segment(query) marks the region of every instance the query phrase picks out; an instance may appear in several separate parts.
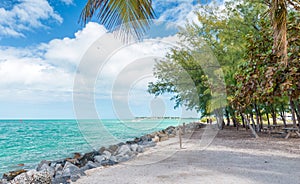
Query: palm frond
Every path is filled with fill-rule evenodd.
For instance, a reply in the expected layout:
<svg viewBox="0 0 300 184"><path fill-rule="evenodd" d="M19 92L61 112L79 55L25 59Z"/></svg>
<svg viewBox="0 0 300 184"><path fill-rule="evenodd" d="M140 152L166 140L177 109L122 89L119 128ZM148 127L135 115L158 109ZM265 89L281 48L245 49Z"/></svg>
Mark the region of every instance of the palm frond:
<svg viewBox="0 0 300 184"><path fill-rule="evenodd" d="M118 30L118 35L125 39L125 35L130 35L136 38L141 38L146 31L149 27L155 17L155 14L152 5L152 0L88 0L84 8L81 13L80 18L80 22L85 24L89 21L94 17L110 31Z"/></svg>

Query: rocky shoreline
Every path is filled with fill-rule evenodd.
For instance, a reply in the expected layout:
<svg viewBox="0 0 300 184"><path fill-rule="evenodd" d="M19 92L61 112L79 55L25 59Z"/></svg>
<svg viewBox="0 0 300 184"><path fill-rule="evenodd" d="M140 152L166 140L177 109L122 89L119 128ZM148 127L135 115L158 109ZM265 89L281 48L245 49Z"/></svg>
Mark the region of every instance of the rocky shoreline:
<svg viewBox="0 0 300 184"><path fill-rule="evenodd" d="M40 184L67 184L78 180L81 176L85 176L85 171L91 169L99 167L105 167L113 165L133 159L139 154L144 152L147 148L156 146L157 142L163 141L176 136L181 128L182 133L188 133L193 131L199 124L194 123L190 123L182 126L169 126L168 128L142 136L131 141L124 142L106 147L102 147L98 150L96 150L84 154L74 153L73 158L67 158L55 161L49 161L43 160L37 165L35 169L29 170L21 170L4 173L2 179L0 180L0 184L25 184L29 183Z"/></svg>

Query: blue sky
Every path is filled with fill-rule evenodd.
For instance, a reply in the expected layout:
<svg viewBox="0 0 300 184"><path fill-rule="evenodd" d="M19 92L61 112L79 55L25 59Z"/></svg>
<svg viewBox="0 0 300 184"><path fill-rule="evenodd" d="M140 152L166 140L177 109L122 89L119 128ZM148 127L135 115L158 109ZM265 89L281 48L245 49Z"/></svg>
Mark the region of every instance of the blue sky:
<svg viewBox="0 0 300 184"><path fill-rule="evenodd" d="M95 41L107 34L106 28L94 21L84 26L78 23L79 15L86 2L82 0L3 0L0 3L0 87L1 92L0 103L0 119L46 119L75 118L73 103L73 86L77 68L85 54L93 45ZM172 1L153 1L158 20L165 23L154 27L149 33L151 37L157 37L157 41L169 41L171 36L175 33L175 25L183 25L187 20L197 20L192 12L196 7L195 1L170 0ZM135 52L130 52L130 48L126 48L115 55L116 62L111 61L102 66L106 71L99 74L95 84L94 90L96 109L103 118L113 118L118 116L114 110L111 100L112 88L107 82L119 75L111 76L114 72L119 71L121 65L119 60L129 57L130 53L138 57ZM134 81L138 87L133 87L131 91L125 91L124 95L119 98L134 98L128 105L133 116L150 116L153 110L157 114L162 104L146 93L146 83L154 79L150 76ZM151 44L140 45L138 51L143 55L152 54L149 50L155 53L157 57L162 57L167 52L169 45L156 43L152 40ZM173 110L173 103L166 100L171 96L164 96L165 116L181 116L182 110ZM95 46L100 50L114 42L105 42ZM135 71L142 71L143 66L139 66ZM131 63L121 61L127 65ZM173 23L171 29L169 23Z"/></svg>
<svg viewBox="0 0 300 184"><path fill-rule="evenodd" d="M19 33L24 35L19 37L7 35L1 35L1 46L11 46L22 47L30 45L36 45L42 42L48 42L52 39L56 38L73 37L75 32L76 32L80 29L82 29L82 25L78 23L80 13L82 8L84 7L85 1L79 0L74 1L68 0L49 0L48 2L49 6L53 8L53 13L61 18L54 18L49 15L48 14L47 18L40 19L41 23L45 26L36 27L32 26L28 26L30 30L20 30ZM12 4L10 0L5 0L0 3L0 7L8 10L12 10L16 5L20 5L22 1L14 0ZM40 1L31 1L34 3ZM21 21L18 22L21 23Z"/></svg>

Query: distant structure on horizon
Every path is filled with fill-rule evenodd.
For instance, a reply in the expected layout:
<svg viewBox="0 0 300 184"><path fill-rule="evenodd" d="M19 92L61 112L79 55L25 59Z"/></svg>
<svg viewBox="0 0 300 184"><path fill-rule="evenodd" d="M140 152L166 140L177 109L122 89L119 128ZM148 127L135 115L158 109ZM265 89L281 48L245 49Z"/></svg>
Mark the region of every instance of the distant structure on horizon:
<svg viewBox="0 0 300 184"><path fill-rule="evenodd" d="M148 120L163 119L183 119L179 117L135 117L136 120Z"/></svg>

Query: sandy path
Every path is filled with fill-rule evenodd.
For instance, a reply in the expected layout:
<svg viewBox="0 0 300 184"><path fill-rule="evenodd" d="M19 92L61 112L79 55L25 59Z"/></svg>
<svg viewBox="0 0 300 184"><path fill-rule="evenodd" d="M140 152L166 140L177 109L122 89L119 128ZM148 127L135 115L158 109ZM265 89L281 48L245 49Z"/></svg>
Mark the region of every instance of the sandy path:
<svg viewBox="0 0 300 184"><path fill-rule="evenodd" d="M97 184L101 183L122 184L132 184L136 183L141 184L155 183L170 184L178 183L191 184L199 183L224 184L248 184L252 183L259 184L282 183L287 184L300 184L300 139L293 139L292 143L281 139L265 139L255 140L242 134L242 138L237 139L233 138L228 138L218 134L210 146L205 149L201 149L201 143L200 139L202 132L197 132L189 139L185 138L184 145L185 149L179 149L178 138L172 138L167 141L159 143L156 147L148 149L145 153L141 154L135 159L125 163L106 168L97 168L86 172L87 176L80 179L75 183L80 184ZM233 130L224 130L225 133ZM276 149L276 144L278 144L278 149Z"/></svg>

